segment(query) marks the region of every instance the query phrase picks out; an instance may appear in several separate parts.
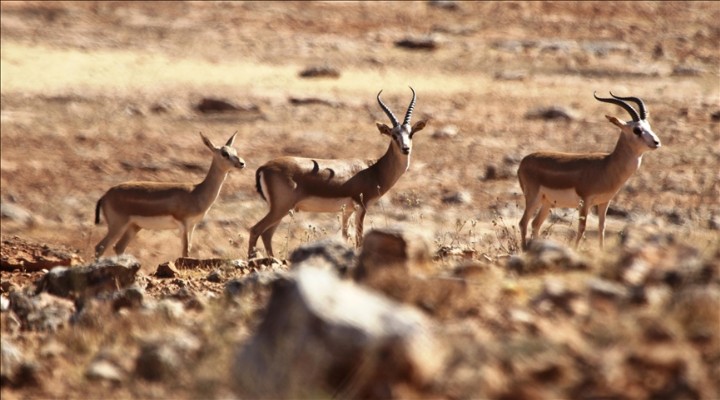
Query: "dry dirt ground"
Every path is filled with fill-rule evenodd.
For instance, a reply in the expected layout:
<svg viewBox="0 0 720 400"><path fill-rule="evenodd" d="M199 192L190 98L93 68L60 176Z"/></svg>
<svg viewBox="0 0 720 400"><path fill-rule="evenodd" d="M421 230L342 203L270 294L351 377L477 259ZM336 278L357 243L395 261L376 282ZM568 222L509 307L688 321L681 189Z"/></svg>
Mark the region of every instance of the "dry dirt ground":
<svg viewBox="0 0 720 400"><path fill-rule="evenodd" d="M712 2L329 2L307 3L285 2L3 2L1 33L1 189L3 239L16 236L32 241L76 249L79 257L91 261L94 247L106 231L93 223L96 202L109 187L128 180L201 181L211 159L197 132L219 143L237 130L236 148L249 167L230 173L217 201L194 233L193 256L200 258L245 259L249 228L265 214L267 207L255 191L254 169L275 156L292 155L325 158L375 158L383 154L389 141L376 130L374 121L387 122L374 97L382 88L384 101L398 114L403 114L410 98L410 85L418 92L413 121L429 118L428 127L414 137L411 167L384 199L368 212L365 230L403 225L423 229L433 235L435 250L448 245L472 250L473 257L501 269L508 256L517 252L517 224L524 204L515 173L520 158L536 150L611 151L618 132L605 118L606 114L629 118L620 108L593 100L593 92L640 96L648 106L652 127L664 146L645 155L642 165L613 200L604 253L596 249L598 219L592 214L579 253L598 262L622 253L621 239L630 229L671 238L670 243L690 246L709 259L720 251L720 4ZM299 245L327 237L340 238L338 215L298 213L284 219L273 241L281 259ZM178 231L142 232L129 248L147 274L181 253ZM578 224L576 210L555 210L542 234L568 245ZM82 378L64 380L57 372L39 396L82 397ZM240 111L208 114L195 109L203 98L220 98L239 105ZM569 119L531 118L530 113L543 107L562 107L572 115ZM302 78L298 74L307 68L325 66L338 70L339 77ZM152 398L176 394L165 386L122 394ZM2 271L2 281L28 285L27 274ZM427 40L435 47L414 49L397 45L402 39ZM3 397L24 398L24 389L3 388ZM317 99L307 105L290 99Z"/></svg>

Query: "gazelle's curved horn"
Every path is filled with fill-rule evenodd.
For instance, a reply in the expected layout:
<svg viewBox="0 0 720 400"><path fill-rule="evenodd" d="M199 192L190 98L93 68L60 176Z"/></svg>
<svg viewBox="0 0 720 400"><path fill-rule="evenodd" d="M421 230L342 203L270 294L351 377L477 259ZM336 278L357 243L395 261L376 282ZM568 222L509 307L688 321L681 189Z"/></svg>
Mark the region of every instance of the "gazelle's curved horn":
<svg viewBox="0 0 720 400"><path fill-rule="evenodd" d="M381 89L377 96L377 99L379 104L381 108L389 118L393 124L393 128L397 127L400 124L395 116L390 110L382 101L380 98L380 93L381 95L382 91Z"/></svg>
<svg viewBox="0 0 720 400"><path fill-rule="evenodd" d="M413 96L408 108L403 124L409 124L415 104L416 100L416 94L413 88L411 86L410 88L413 94Z"/></svg>
<svg viewBox="0 0 720 400"><path fill-rule="evenodd" d="M617 105L621 107L627 111L631 115L632 119L636 122L640 121L640 117L636 111L628 104L624 101L620 99L614 98L598 98L595 91L593 94L594 98L599 101Z"/></svg>
<svg viewBox="0 0 720 400"><path fill-rule="evenodd" d="M622 97L616 96L610 92L611 96L615 98L620 100L631 101L635 102L638 106L640 119L645 120L647 117L647 113L646 108L644 103L640 98L636 97Z"/></svg>

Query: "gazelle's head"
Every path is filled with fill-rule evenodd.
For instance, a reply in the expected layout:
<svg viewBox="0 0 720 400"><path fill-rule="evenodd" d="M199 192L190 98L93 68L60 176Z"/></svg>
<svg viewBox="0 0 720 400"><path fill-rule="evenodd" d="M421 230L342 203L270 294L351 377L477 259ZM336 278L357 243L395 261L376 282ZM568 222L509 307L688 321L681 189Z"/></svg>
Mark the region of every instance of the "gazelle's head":
<svg viewBox="0 0 720 400"><path fill-rule="evenodd" d="M619 97L614 95L610 92L612 98L598 98L594 92L594 97L601 102L605 102L617 105L626 110L631 115L632 121L623 122L615 117L606 115L606 118L612 123L621 129L621 133L630 144L639 152L656 149L662 146L659 138L652 130L650 124L647 120L647 113L645 105L641 99L637 97ZM626 101L632 101L637 104L639 112L629 105Z"/></svg>
<svg viewBox="0 0 720 400"><path fill-rule="evenodd" d="M236 131L228 140L225 145L218 147L213 144L209 139L200 132L200 135L204 143L213 153L213 163L220 167L224 171L228 171L234 168L241 169L245 167L245 162L242 158L238 157L236 149L232 147L237 133Z"/></svg>
<svg viewBox="0 0 720 400"><path fill-rule="evenodd" d="M399 123L397 119L387 106L380 99L381 90L376 97L381 108L390 119L393 127L391 128L384 124L380 123L376 124L381 134L390 136L394 143L398 151L405 155L409 155L412 148L412 138L415 133L423 129L426 124L425 120L417 122L412 128L410 122L416 99L415 91L410 86L413 96L402 124Z"/></svg>

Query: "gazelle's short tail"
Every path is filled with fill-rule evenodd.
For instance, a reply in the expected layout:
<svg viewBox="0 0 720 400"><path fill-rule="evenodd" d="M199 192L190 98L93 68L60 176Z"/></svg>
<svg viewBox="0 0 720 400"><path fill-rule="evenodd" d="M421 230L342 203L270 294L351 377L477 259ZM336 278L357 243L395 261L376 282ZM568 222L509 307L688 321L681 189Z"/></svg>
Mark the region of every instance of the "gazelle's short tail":
<svg viewBox="0 0 720 400"><path fill-rule="evenodd" d="M95 223L96 225L100 224L100 211L102 204L102 198L98 200L97 204L96 202L95 215Z"/></svg>
<svg viewBox="0 0 720 400"><path fill-rule="evenodd" d="M262 168L258 168L256 172L256 189L257 191L263 199L263 200L267 202L267 199L262 189L261 178Z"/></svg>

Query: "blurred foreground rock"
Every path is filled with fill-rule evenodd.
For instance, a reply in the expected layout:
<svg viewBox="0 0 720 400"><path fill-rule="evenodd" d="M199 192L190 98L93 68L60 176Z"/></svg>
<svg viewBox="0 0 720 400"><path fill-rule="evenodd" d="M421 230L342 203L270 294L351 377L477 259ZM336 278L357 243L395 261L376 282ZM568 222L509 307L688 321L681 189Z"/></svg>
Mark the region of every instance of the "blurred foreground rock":
<svg viewBox="0 0 720 400"><path fill-rule="evenodd" d="M508 268L511 270L521 274L534 273L550 270L558 270L562 271L587 269L589 264L570 248L553 241L545 239L535 239L528 242L528 246L525 252L520 255L511 257L508 261Z"/></svg>
<svg viewBox="0 0 720 400"><path fill-rule="evenodd" d="M326 269L315 267L309 262L295 270L289 278L274 281L272 294L263 320L255 333L236 354L232 376L239 393L248 397L281 398L315 397L322 393L343 398L392 398L391 385L402 382L420 388L429 383L443 365L443 346L433 337L431 322L415 309L395 303L350 282L342 281Z"/></svg>
<svg viewBox="0 0 720 400"><path fill-rule="evenodd" d="M137 272L141 269L140 263L133 257L129 255L102 259L90 265L78 267L59 267L50 271L37 282L37 292L46 292L63 297L68 297L72 295L93 296L101 292L111 292L134 283Z"/></svg>

